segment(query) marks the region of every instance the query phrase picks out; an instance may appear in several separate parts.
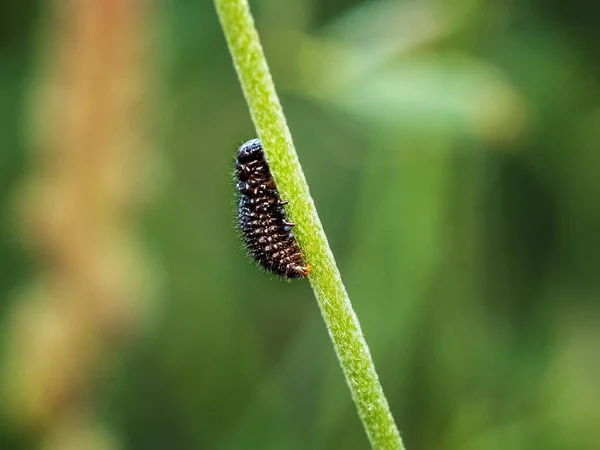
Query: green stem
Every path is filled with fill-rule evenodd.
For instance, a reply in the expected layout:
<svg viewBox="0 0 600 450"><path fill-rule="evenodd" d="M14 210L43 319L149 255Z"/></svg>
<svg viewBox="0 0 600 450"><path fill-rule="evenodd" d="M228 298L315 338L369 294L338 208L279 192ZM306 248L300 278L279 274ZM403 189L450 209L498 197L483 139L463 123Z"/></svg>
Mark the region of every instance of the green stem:
<svg viewBox="0 0 600 450"><path fill-rule="evenodd" d="M312 266L313 271L309 278L360 417L373 447L377 449L404 449L401 439L382 389L367 345L343 283L307 185L257 33L247 0L214 0L239 79L259 137L262 142L271 169L283 199L290 201L286 208L291 220L297 223L295 233L308 263Z"/></svg>

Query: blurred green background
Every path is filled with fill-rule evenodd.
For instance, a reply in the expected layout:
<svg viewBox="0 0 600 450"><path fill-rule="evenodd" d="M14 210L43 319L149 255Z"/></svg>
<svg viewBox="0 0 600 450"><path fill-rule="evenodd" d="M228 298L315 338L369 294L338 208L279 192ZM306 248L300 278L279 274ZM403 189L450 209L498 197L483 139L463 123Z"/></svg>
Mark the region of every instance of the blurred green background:
<svg viewBox="0 0 600 450"><path fill-rule="evenodd" d="M449 0L358 1L354 0L251 1L258 28L310 188L371 351L393 413L408 449L515 450L600 450L600 77L598 9L592 2ZM247 259L234 229L235 200L231 175L236 146L255 134L211 1L157 2L144 16L150 38L143 57L154 61L146 90L151 106L133 110L147 119L145 142L136 159L141 165L151 160L144 190L149 197L127 213L127 240L143 242L146 277L134 326L121 325L117 344L97 358L83 394L48 406L49 415L90 416L110 438L70 445L44 444L60 425L13 412L21 400L0 402L0 449L58 448L189 449L363 449L369 447L308 283L273 280ZM31 112L41 100L36 89L53 63L50 49L61 26L49 2L29 0L0 5L0 339L9 350L14 340L14 313L28 288L58 264L24 232L18 212L27 201L21 187L46 155L32 149L37 138ZM10 370L43 383L50 378L21 366L17 359ZM27 399L30 392L17 392L9 383L8 396ZM137 164L120 176L134 178ZM104 331L95 333L99 340L114 338ZM10 365L0 359L0 376Z"/></svg>

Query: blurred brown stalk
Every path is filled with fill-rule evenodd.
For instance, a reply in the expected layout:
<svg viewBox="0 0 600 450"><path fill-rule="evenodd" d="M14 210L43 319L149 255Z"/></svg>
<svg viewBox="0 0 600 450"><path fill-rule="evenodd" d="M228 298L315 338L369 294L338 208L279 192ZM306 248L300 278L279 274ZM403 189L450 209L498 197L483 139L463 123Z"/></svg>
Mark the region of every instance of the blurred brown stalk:
<svg viewBox="0 0 600 450"><path fill-rule="evenodd" d="M10 319L7 350L3 356L7 374L2 385L5 400L1 404L2 409L27 430L38 434L43 448L76 450L115 448L117 443L94 418L92 395L94 378L99 378L114 350L138 328L148 308L146 264L135 243L135 219L142 199L149 158L142 150L141 142L147 117L148 69L145 52L151 0L116 0L78 1L61 0L54 3L51 23L46 28L49 45L43 49L44 62L32 95L36 137L29 176L17 196L25 239L39 268L36 278L17 299Z"/></svg>

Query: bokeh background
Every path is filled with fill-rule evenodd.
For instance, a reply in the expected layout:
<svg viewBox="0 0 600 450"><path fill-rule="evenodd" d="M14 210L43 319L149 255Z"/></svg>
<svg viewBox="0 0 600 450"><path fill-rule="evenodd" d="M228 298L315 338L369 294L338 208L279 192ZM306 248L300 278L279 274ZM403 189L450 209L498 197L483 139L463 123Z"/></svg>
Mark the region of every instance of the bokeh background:
<svg viewBox="0 0 600 450"><path fill-rule="evenodd" d="M245 256L234 227L235 202L231 174L236 147L255 133L211 2L131 0L61 1L26 0L0 3L0 449L228 449L364 449L369 447L308 283L276 280L261 272ZM408 449L515 450L596 450L600 448L600 79L598 8L588 1L360 0L251 1L262 40L310 188L371 350L387 397Z"/></svg>

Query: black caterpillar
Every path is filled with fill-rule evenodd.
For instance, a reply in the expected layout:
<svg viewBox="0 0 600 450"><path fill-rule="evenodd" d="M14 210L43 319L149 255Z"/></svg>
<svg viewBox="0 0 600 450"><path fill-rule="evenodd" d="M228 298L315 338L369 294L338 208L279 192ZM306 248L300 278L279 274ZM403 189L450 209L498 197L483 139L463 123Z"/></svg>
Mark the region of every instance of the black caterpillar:
<svg viewBox="0 0 600 450"><path fill-rule="evenodd" d="M282 201L264 154L260 139L253 139L246 142L240 147L236 162L237 186L239 197L238 222L243 235L243 239L250 254L259 264L267 270L277 275L289 278L305 278L311 271L311 266L304 263L302 254L294 236L291 231L295 224L288 221L284 207L288 202Z"/></svg>

